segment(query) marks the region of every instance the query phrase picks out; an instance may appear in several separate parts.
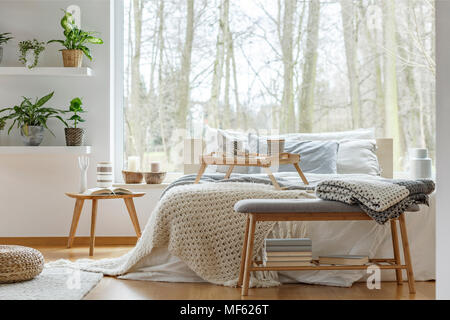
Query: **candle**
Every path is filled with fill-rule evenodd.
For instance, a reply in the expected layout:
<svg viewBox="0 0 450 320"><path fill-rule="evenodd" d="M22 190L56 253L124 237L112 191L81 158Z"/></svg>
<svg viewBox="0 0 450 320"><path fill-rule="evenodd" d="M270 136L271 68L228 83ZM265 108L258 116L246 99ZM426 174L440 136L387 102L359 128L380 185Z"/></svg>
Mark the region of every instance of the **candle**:
<svg viewBox="0 0 450 320"><path fill-rule="evenodd" d="M138 172L140 169L140 157L136 156L129 156L128 159L128 171Z"/></svg>
<svg viewBox="0 0 450 320"><path fill-rule="evenodd" d="M160 172L160 162L152 162L151 165L151 172Z"/></svg>

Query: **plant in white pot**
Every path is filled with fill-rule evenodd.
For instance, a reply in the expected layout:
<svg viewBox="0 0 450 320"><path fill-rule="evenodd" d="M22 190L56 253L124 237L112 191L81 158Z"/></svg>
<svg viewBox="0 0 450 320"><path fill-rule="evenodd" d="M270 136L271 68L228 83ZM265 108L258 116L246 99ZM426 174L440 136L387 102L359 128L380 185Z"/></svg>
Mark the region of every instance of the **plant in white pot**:
<svg viewBox="0 0 450 320"><path fill-rule="evenodd" d="M44 107L44 104L50 100L53 96L54 92L51 93L39 99L37 97L34 103L32 102L30 98L23 97L23 100L20 105L6 108L0 110L0 115L8 111L7 115L0 117L0 123L6 123L7 120L13 121L8 130L9 135L15 124L20 131L23 143L28 146L39 146L43 139L45 129L49 130L52 135L54 136L53 132L48 128L47 123L48 119L55 118L68 125L60 115L65 113L65 111L49 107Z"/></svg>
<svg viewBox="0 0 450 320"><path fill-rule="evenodd" d="M78 127L79 123L86 122L79 114L84 112L81 99L77 97L71 100L68 112L73 113L71 117L67 119L67 122L73 122L73 125L66 124L65 132L66 144L68 146L82 146L84 143L85 129Z"/></svg>
<svg viewBox="0 0 450 320"><path fill-rule="evenodd" d="M24 64L27 68L31 69L35 67L38 63L40 53L45 50L45 42L40 42L36 39L32 40L28 40L19 42L19 53L20 51L19 61Z"/></svg>
<svg viewBox="0 0 450 320"><path fill-rule="evenodd" d="M64 31L65 40L50 40L48 43L56 42L61 44L67 49L61 49L63 58L64 67L81 67L83 54L87 56L92 61L90 50L86 45L89 44L103 44L103 39L93 36L96 32L90 32L84 31L78 28L71 13L66 11L61 21L61 25Z"/></svg>
<svg viewBox="0 0 450 320"><path fill-rule="evenodd" d="M2 62L3 54L3 45L7 43L10 40L14 38L10 36L12 34L8 32L6 33L0 33L0 63Z"/></svg>

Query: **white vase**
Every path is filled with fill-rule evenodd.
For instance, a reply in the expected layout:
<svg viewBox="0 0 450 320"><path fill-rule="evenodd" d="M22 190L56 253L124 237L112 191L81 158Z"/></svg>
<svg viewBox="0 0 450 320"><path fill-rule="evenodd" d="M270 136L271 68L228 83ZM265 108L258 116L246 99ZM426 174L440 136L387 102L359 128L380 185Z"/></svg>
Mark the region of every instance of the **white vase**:
<svg viewBox="0 0 450 320"><path fill-rule="evenodd" d="M25 58L26 61L25 66L28 68L32 68L34 64L35 58L36 57L35 53L33 49L30 49L26 51Z"/></svg>

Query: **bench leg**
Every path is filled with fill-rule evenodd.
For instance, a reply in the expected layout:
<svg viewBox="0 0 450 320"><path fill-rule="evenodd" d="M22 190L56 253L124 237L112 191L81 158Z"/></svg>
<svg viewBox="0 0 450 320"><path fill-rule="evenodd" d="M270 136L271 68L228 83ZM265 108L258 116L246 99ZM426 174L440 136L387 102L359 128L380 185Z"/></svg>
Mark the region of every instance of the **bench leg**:
<svg viewBox="0 0 450 320"><path fill-rule="evenodd" d="M400 229L402 241L405 263L407 267L407 271L409 290L410 294L412 294L416 293L415 287L415 283L413 271L411 258L408 238L404 214L401 214L399 218Z"/></svg>
<svg viewBox="0 0 450 320"><path fill-rule="evenodd" d="M397 265L401 265L400 251L399 247L398 234L396 219L391 219L390 222L391 231L393 248L393 252L395 261ZM396 278L397 282L399 285L403 284L402 273L402 269L396 269Z"/></svg>
<svg viewBox="0 0 450 320"><path fill-rule="evenodd" d="M249 229L250 221L249 215L247 215L246 222L245 231L243 241L243 246L242 250L241 259L240 269L239 276L237 284L237 287L241 287L242 285L243 278L245 267L246 252Z"/></svg>
<svg viewBox="0 0 450 320"><path fill-rule="evenodd" d="M246 256L244 274L244 280L241 294L242 296L246 296L248 295L248 291L250 279L250 270L249 270L252 264L254 239L254 236L256 224L256 220L254 215L250 213L249 216L250 216L248 237L247 241Z"/></svg>

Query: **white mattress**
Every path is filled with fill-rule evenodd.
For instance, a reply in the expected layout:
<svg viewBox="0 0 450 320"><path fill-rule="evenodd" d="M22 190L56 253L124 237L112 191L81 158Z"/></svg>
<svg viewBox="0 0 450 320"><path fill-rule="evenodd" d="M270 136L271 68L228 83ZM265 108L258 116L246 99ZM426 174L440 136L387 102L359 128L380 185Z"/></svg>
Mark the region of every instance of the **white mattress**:
<svg viewBox="0 0 450 320"><path fill-rule="evenodd" d="M337 222L301 222L306 224L306 235L312 239L313 247L313 256L324 254L363 254L375 258L393 258L391 235L389 224L382 226L370 221ZM435 280L435 197L433 193L430 198L430 207L422 205L419 212L407 213L406 220L414 271L416 280ZM169 253L167 247L155 248L152 253L138 263L131 272L119 278L126 279L174 282L205 282L194 273L184 262ZM351 286L354 281L363 281L366 276L365 271L290 271L286 272L279 272L280 281L284 283L293 282L298 282L340 286ZM395 270L382 270L382 281L395 281ZM310 182L324 177L319 175L307 175Z"/></svg>

